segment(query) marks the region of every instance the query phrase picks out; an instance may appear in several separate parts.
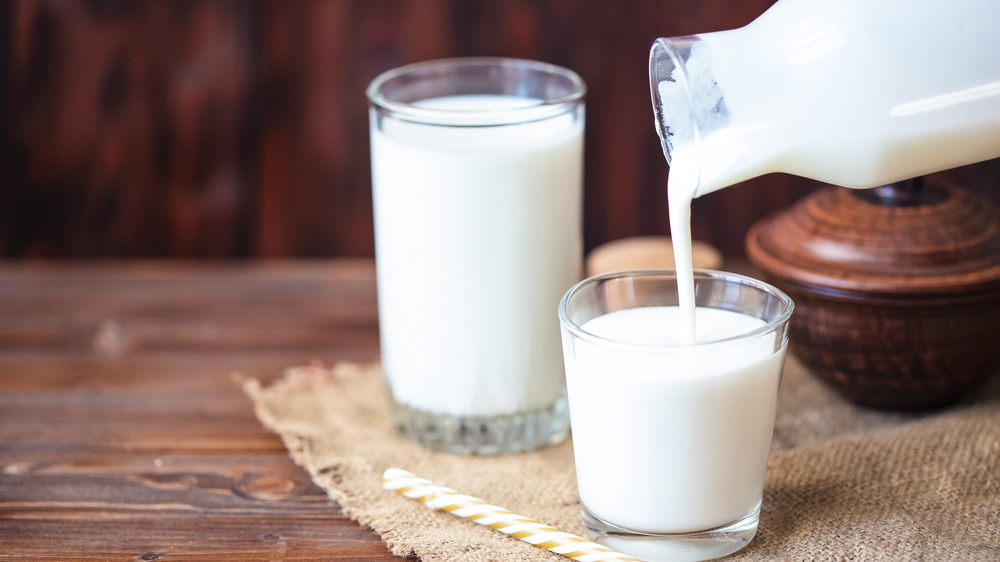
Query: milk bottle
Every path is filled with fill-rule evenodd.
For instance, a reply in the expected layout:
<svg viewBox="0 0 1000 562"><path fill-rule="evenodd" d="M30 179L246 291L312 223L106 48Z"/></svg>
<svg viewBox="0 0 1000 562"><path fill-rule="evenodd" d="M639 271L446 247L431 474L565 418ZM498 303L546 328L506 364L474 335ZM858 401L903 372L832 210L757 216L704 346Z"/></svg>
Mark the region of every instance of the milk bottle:
<svg viewBox="0 0 1000 562"><path fill-rule="evenodd" d="M913 0L903 3L892 0L781 0L753 22L740 29L655 41L650 54L651 91L656 125L667 160L672 164L681 149L691 148L697 196L770 172L785 172L847 187L868 188L1000 156L1000 2L989 0Z"/></svg>

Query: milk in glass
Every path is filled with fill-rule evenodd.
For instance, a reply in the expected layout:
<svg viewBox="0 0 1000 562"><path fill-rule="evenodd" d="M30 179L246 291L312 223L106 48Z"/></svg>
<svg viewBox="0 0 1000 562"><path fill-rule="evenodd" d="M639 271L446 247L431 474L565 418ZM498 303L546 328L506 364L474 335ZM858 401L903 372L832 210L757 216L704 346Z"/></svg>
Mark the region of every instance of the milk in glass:
<svg viewBox="0 0 1000 562"><path fill-rule="evenodd" d="M462 126L462 112L499 112L540 105L539 99L494 95L461 95L422 100L414 104L419 108L450 112L455 126L432 126L394 119L371 129L372 164L382 362L394 399L412 408L436 414L488 417L540 409L551 405L565 392L558 323L552 312L564 291L579 279L581 268L581 200L583 121L572 112L532 122L487 126Z"/></svg>
<svg viewBox="0 0 1000 562"><path fill-rule="evenodd" d="M650 347L626 355L583 343L576 344L577 354L567 356L568 389L573 410L574 449L581 502L593 515L628 529L652 534L685 533L717 528L735 522L756 508L761 497L785 349L775 350L773 336L748 339L735 345L712 346L711 342L749 333L765 325L763 320L735 312L703 307L696 308L699 346L684 345L680 309L674 305L620 310L593 319L581 326L586 332L609 340Z"/></svg>

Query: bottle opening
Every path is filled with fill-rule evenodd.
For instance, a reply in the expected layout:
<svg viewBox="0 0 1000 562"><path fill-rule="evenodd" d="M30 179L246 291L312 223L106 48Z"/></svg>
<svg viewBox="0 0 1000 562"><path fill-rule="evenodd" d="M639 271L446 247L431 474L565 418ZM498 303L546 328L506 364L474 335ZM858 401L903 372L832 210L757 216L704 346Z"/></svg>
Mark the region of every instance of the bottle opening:
<svg viewBox="0 0 1000 562"><path fill-rule="evenodd" d="M723 99L722 92L716 82L707 50L701 38L697 36L656 39L651 49L649 64L650 88L656 127L667 162L672 164L672 155L679 146L701 146L706 131L719 130L729 122L729 113Z"/></svg>
<svg viewBox="0 0 1000 562"><path fill-rule="evenodd" d="M663 152L668 164L672 163L672 154L678 135L682 138L692 136L693 117L690 110L689 89L689 82L683 62L678 43L695 39L687 37L666 39L660 38L653 43L649 58L649 79L655 126L660 139Z"/></svg>

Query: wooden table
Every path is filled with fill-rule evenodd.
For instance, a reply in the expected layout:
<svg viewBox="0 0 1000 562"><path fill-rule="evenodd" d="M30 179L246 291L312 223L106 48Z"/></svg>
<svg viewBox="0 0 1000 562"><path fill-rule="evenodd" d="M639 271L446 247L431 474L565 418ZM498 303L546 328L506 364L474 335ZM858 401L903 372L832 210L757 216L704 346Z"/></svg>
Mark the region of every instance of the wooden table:
<svg viewBox="0 0 1000 562"><path fill-rule="evenodd" d="M349 520L289 457L280 439L259 425L234 373L271 382L288 366L310 362L371 361L377 358L378 346L374 268L371 259L310 262L185 263L167 262L0 264L0 559L231 560L395 560L376 535Z"/></svg>

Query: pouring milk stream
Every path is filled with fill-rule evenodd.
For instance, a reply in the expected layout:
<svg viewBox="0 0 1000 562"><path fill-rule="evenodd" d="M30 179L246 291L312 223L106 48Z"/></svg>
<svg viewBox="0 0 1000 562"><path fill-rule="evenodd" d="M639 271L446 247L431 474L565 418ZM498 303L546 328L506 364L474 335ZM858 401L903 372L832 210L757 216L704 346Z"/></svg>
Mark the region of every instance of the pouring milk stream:
<svg viewBox="0 0 1000 562"><path fill-rule="evenodd" d="M1000 47L1000 3L993 0L913 0L904 4L888 0L780 0L748 26L733 30L657 40L650 52L650 81L656 126L669 165L668 203L683 318L685 343L695 343L690 222L691 199L770 172L785 172L851 188L870 188L946 169L1000 157Z"/></svg>

